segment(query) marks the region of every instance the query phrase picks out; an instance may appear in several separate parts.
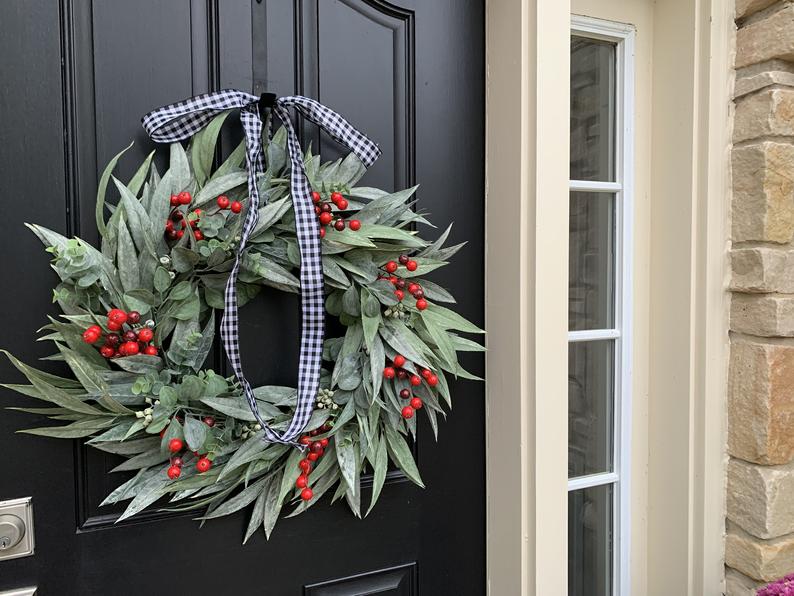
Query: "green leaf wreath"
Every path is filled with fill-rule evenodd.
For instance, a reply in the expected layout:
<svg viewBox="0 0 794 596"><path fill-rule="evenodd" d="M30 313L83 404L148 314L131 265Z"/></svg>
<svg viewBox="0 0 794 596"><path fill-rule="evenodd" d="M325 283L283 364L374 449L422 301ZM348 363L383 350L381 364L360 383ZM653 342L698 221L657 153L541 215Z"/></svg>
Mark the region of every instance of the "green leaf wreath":
<svg viewBox="0 0 794 596"><path fill-rule="evenodd" d="M65 361L74 378L42 372L5 353L30 384L4 384L7 388L51 404L43 408L12 408L65 423L20 431L45 437L88 438L88 445L126 458L115 470L135 473L103 500L103 505L129 501L120 521L154 505L171 512L204 508L203 520L227 515L254 504L245 541L262 525L268 538L284 506L295 504L290 516L304 512L330 490L334 500L344 497L355 516L362 516L361 475L372 473L372 492L366 513L377 503L390 462L415 484L424 486L410 447L418 415L425 414L437 437L438 419L452 403L446 375L476 380L458 364L457 352L483 350L479 344L459 334L483 331L440 303L453 303L453 296L424 276L445 265L463 244L445 247L449 228L433 243L423 240L413 228L429 221L413 208L413 188L393 193L355 185L365 168L354 155L326 164L310 151L303 157L321 227L327 314L346 328L344 336L325 339L321 387L301 450L267 442L236 381L202 367L214 340L216 311L223 309L223 292L239 238L247 192L243 143L213 171L217 140L225 113L192 138L186 150L179 142L170 146L170 168L161 176L149 155L126 186L111 175L124 150L110 161L99 182L95 217L102 242L99 250L79 238L70 239L38 225L29 226L53 256L52 265L60 280L53 294L63 313L43 327L43 339L54 343L58 353L48 359ZM264 205L243 257L238 290L240 306L251 299L264 285L297 294L300 261L291 201L284 129L266 145L267 169L258 182ZM261 414L280 432L286 427L296 403L295 387L264 386L254 389ZM121 196L115 206L104 201L111 179Z"/></svg>

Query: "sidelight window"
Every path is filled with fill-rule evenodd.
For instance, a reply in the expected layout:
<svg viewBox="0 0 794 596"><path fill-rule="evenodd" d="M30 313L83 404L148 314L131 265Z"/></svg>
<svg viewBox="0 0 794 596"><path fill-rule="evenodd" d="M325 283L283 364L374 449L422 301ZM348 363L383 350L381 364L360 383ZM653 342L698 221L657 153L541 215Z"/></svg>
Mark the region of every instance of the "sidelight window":
<svg viewBox="0 0 794 596"><path fill-rule="evenodd" d="M629 485L631 378L630 338L631 324L631 270L633 78L633 27L584 17L573 17L571 47L569 273L568 393L569 415L568 496L568 560L569 596L616 596L628 593Z"/></svg>

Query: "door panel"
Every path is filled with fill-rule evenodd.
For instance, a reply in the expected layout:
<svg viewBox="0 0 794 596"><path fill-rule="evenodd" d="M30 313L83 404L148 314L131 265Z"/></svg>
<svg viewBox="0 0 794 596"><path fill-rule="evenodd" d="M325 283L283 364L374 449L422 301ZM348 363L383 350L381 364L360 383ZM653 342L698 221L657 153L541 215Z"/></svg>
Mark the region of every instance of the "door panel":
<svg viewBox="0 0 794 596"><path fill-rule="evenodd" d="M152 108L198 93L226 87L312 96L340 112L379 143L385 154L361 183L393 189L420 183L417 208L428 211L440 226L455 220L452 241L470 241L457 260L434 277L458 296L460 313L482 325L483 243L483 4L473 0L321 0L175 0L170 2L110 0L20 0L0 3L1 112L5 133L0 148L0 213L3 223L1 270L13 289L0 292L1 343L29 362L47 354L33 335L53 309L46 253L21 223L31 221L96 241L93 207L99 168L133 139L136 144L120 162L117 175L126 179L153 146L140 127L139 118ZM36 425L30 416L4 411L0 419L0 453L10 454L0 460L0 499L33 495L37 550L33 557L0 562L0 590L36 584L43 595L176 594L484 594L484 478L483 389L480 383L452 383L457 404L436 445L429 427L421 424L416 450L427 488L424 492L392 473L376 508L366 520L356 520L343 505L319 504L297 518L280 521L270 542L258 534L244 547L240 545L247 519L241 515L210 522L201 530L192 518L154 512L114 525L116 511L97 505L122 478L108 476L113 458L77 444L14 434L13 430ZM295 383L300 316L296 297L267 291L243 310L243 345L248 371L253 382ZM309 125L301 128L304 139L329 160L340 154L340 148ZM228 152L240 138L240 132L227 125L222 146ZM461 364L475 373L482 373L482 357L472 353ZM17 381L18 375L2 360L0 380ZM206 365L227 372L219 349ZM0 405L19 405L21 399L1 390Z"/></svg>

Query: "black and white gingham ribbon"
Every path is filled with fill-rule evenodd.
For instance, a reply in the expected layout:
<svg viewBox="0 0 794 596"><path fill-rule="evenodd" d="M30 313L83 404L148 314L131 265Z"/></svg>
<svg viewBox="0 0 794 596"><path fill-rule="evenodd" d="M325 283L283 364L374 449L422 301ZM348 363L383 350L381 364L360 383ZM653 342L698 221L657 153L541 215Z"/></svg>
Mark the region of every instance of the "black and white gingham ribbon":
<svg viewBox="0 0 794 596"><path fill-rule="evenodd" d="M238 108L245 133L249 199L236 259L225 288L225 307L221 335L229 361L244 391L251 410L264 430L267 440L279 443L294 443L309 421L319 387L324 329L324 284L318 223L311 198L311 191L304 167L302 152L288 110L292 107L326 131L333 138L356 154L365 166L370 166L380 155L379 148L338 114L314 100L300 96L276 98L271 108L287 130L287 142L291 163L291 190L301 262L300 274L302 313L302 326L297 403L295 413L287 429L280 434L273 430L261 416L251 386L243 374L238 335L238 307L236 286L242 254L251 231L256 227L258 219L259 195L256 182L258 173L264 170L262 143L263 122L259 110L259 97L235 90L225 90L198 96L154 110L142 118L143 125L150 137L156 142L178 142L189 138L209 123L214 116L223 111Z"/></svg>

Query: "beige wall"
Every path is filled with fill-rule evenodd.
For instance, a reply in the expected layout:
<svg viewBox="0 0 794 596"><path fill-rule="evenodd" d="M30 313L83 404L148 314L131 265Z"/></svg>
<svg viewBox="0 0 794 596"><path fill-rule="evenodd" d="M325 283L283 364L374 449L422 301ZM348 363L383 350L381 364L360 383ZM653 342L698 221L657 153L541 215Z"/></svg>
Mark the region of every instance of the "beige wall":
<svg viewBox="0 0 794 596"><path fill-rule="evenodd" d="M724 290L730 45L733 28L726 2L699 0L572 0L572 12L636 25L634 285L631 594L708 596L722 592L726 307ZM567 24L561 25L565 4L540 0L489 0L488 5L487 256L488 395L489 567L491 594L564 594L566 558L565 473L567 466L565 313L567 245L567 170L567 146L553 135L567 135L567 114ZM504 474L517 470L521 476L505 489ZM521 490L522 502L514 503L503 490Z"/></svg>

